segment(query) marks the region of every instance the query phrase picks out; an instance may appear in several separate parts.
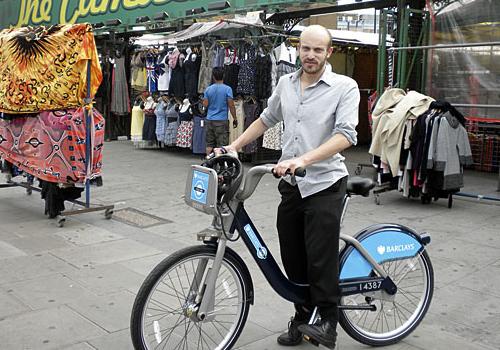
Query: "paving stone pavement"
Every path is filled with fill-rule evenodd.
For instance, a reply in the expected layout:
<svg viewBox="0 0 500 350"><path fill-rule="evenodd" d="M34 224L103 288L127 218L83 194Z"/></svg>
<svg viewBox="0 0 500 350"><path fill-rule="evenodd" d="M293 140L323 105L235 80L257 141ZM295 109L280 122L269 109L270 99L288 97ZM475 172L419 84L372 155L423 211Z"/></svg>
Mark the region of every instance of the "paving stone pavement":
<svg viewBox="0 0 500 350"><path fill-rule="evenodd" d="M209 225L210 218L186 206L182 198L188 166L200 162L200 158L178 150L142 150L134 148L129 142L108 142L104 151L104 187L91 189L92 202L103 204L115 203L116 209L132 208L166 220L166 223L143 228L113 220L105 220L101 212L68 217L65 226L61 228L43 215L43 203L36 192L28 197L22 188L0 189L0 349L132 350L129 332L129 317L134 297L144 278L154 266L171 253L185 246L197 244L195 233ZM432 242L428 248L434 267L436 287L432 305L422 324L405 340L388 348L392 350L447 349L483 350L500 348L500 231L500 205L496 202L480 201L455 197L452 208L448 210L446 201L441 199L428 205L422 205L419 200L404 198L396 192L381 193L381 205L375 205L373 198L353 198L342 230L352 234L368 225L381 222L397 222L431 234ZM291 305L280 298L269 286L240 241L232 245L248 263L255 284L255 305L251 308L247 324L235 348L242 350L284 349L276 344L276 336L285 329L292 311ZM279 199L276 180L269 176L263 178L254 196L248 200L246 207L274 255L280 256L275 226L275 214ZM480 174L467 171L465 191L498 196L496 174ZM358 162L366 163L369 159L365 148L359 147L346 152L347 162L352 172ZM360 350L368 348L356 342L340 329L338 350ZM303 343L295 349L315 349L312 345ZM363 174L370 177L370 169L363 169Z"/></svg>

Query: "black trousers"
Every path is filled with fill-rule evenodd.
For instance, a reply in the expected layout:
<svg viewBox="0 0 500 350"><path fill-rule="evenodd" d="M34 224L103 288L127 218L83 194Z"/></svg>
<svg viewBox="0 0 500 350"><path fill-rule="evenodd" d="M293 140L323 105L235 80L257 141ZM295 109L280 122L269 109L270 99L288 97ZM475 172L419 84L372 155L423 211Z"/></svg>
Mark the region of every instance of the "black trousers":
<svg viewBox="0 0 500 350"><path fill-rule="evenodd" d="M282 200L278 208L277 227L279 235L282 262L289 279L294 282L304 284L310 284L311 305L294 305L300 317L305 317L314 305L319 307L321 317L332 320L338 320L339 286L338 287L339 261L338 255L339 245L340 222L342 211L342 205L346 191L347 177L344 177L328 188L315 194L302 199L297 186L293 186L282 180L278 187L281 194Z"/></svg>

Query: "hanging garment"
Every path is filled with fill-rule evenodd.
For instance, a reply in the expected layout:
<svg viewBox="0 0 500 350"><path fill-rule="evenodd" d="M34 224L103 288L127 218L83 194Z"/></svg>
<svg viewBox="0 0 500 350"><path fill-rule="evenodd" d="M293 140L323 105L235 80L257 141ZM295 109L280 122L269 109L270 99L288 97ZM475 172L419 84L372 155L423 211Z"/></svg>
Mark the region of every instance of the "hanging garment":
<svg viewBox="0 0 500 350"><path fill-rule="evenodd" d="M144 117L143 132L142 130L143 135L143 137L142 135L144 141L156 141L156 115L150 111L146 112L145 111Z"/></svg>
<svg viewBox="0 0 500 350"><path fill-rule="evenodd" d="M255 61L256 57L256 48L251 45L245 45L240 60L240 68L238 76L238 80L237 93L244 95L255 95L255 85L256 65Z"/></svg>
<svg viewBox="0 0 500 350"><path fill-rule="evenodd" d="M165 137L164 141L165 145L170 146L175 146L176 144L177 133L179 125L179 115L176 104L172 102L168 104L166 111L166 116L167 126L165 132Z"/></svg>
<svg viewBox="0 0 500 350"><path fill-rule="evenodd" d="M198 91L198 63L197 58L198 59L197 55L193 53L190 53L184 63L184 78L185 92L188 96L192 97L197 95Z"/></svg>
<svg viewBox="0 0 500 350"><path fill-rule="evenodd" d="M127 83L125 68L125 60L122 56L122 58L116 58L114 66L113 75L112 89L111 112L117 114L121 115L125 114L130 113L130 102Z"/></svg>
<svg viewBox="0 0 500 350"><path fill-rule="evenodd" d="M190 121L182 121L179 126L176 138L176 145L177 147L186 148L191 148L192 146L193 127L194 125L192 120Z"/></svg>
<svg viewBox="0 0 500 350"><path fill-rule="evenodd" d="M4 29L0 33L0 71L2 75L0 82L0 112L25 113L76 107L84 105L84 100L87 94L87 64L89 60L91 82L89 89L91 98L93 98L102 80L102 74L92 31L92 26L88 24L77 24L73 25L53 25L49 27L28 27Z"/></svg>
<svg viewBox="0 0 500 350"><path fill-rule="evenodd" d="M225 65L224 68L224 83L232 88L233 97L236 97L237 93L239 70L240 68L238 64L231 64L229 65Z"/></svg>
<svg viewBox="0 0 500 350"><path fill-rule="evenodd" d="M463 187L463 166L469 165L473 164L472 155L467 132L457 119L448 112L440 119L438 128L434 127L433 134L428 156L427 167L436 171L443 172L443 183L441 189L446 190L458 189Z"/></svg>
<svg viewBox="0 0 500 350"><path fill-rule="evenodd" d="M172 68L170 81L169 88L169 95L183 98L185 94L185 90L184 71L185 73L184 64L184 54L180 54L178 57L177 62L174 68Z"/></svg>
<svg viewBox="0 0 500 350"><path fill-rule="evenodd" d="M225 48L224 55L224 65L239 64L238 50L235 48Z"/></svg>
<svg viewBox="0 0 500 350"><path fill-rule="evenodd" d="M151 93L158 91L158 77L156 68L156 56L152 54L147 54L146 59L147 81L147 90Z"/></svg>
<svg viewBox="0 0 500 350"><path fill-rule="evenodd" d="M204 43L202 41L201 46L201 60L199 72L198 93L203 93L210 84L211 80L212 71L209 53L206 48Z"/></svg>
<svg viewBox="0 0 500 350"><path fill-rule="evenodd" d="M270 97L272 93L272 85L271 81L272 77L272 63L270 55L264 55L258 54L256 58L256 71L255 94L257 99L266 99Z"/></svg>
<svg viewBox="0 0 500 350"><path fill-rule="evenodd" d="M282 62L278 64L276 70L276 85L279 81L279 79L285 75L293 73L297 71L295 65L292 65L288 63Z"/></svg>
<svg viewBox="0 0 500 350"><path fill-rule="evenodd" d="M162 99L161 98L155 109L156 121L156 136L157 140L163 142L164 138L165 138L166 120L166 111L167 103Z"/></svg>
<svg viewBox="0 0 500 350"><path fill-rule="evenodd" d="M141 91L145 91L147 87L147 83L145 69L145 64L143 60L142 53L138 52L138 53L134 54L131 61L131 84L132 88Z"/></svg>
<svg viewBox="0 0 500 350"><path fill-rule="evenodd" d="M243 105L244 117L245 115L244 122L244 130L246 130L255 120L259 118L259 109L257 103L252 103L244 102ZM257 152L258 148L258 140L254 140L248 144L243 147L243 152L247 154L251 154Z"/></svg>
<svg viewBox="0 0 500 350"><path fill-rule="evenodd" d="M204 118L195 115L193 118L193 133L192 146L192 150L194 154L205 154L206 150L206 139L205 122Z"/></svg>
<svg viewBox="0 0 500 350"><path fill-rule="evenodd" d="M236 100L234 101L236 112L237 128L233 128L233 121L234 119L231 113L228 113L229 123L229 144L230 144L243 134L244 130L244 126L245 116L243 106L243 100ZM238 152L242 150L239 148Z"/></svg>
<svg viewBox="0 0 500 350"><path fill-rule="evenodd" d="M379 100L372 115L373 120L372 131L372 143L370 147L369 153L380 157L383 162L389 164L393 177L398 176L399 168L401 146L403 141L403 134L405 122L409 119L415 119L429 109L431 102L434 101L432 98L414 91L406 92L400 89L387 89Z"/></svg>
<svg viewBox="0 0 500 350"><path fill-rule="evenodd" d="M102 151L104 140L104 118L96 109L92 109L91 144L91 160L87 163L92 164L87 175L85 155L86 141L86 120L83 107L76 109L41 112L37 118L20 118L10 121L0 119L0 157L14 164L23 171L45 181L63 183L84 183L88 175L90 179L100 174L102 166Z"/></svg>
<svg viewBox="0 0 500 350"><path fill-rule="evenodd" d="M263 142L262 147L269 149L276 150L281 150L282 148L283 125L283 122L279 122L274 126L273 127L266 130L263 137Z"/></svg>
<svg viewBox="0 0 500 350"><path fill-rule="evenodd" d="M277 72L277 60L275 54L274 56L274 52L272 52L270 53L271 65L271 90L274 91L276 87L278 81Z"/></svg>
<svg viewBox="0 0 500 350"><path fill-rule="evenodd" d="M278 63L287 63L287 64L295 66L297 58L297 51L295 47L286 45L284 41L279 47L275 49Z"/></svg>
<svg viewBox="0 0 500 350"><path fill-rule="evenodd" d="M159 60L157 65L158 81L158 91L168 91L169 87L171 72L170 68L168 64L168 55L164 55L159 57Z"/></svg>
<svg viewBox="0 0 500 350"><path fill-rule="evenodd" d="M132 108L131 125L131 139L134 143L137 142L142 141L142 133L144 122L144 112L142 108L138 105Z"/></svg>
<svg viewBox="0 0 500 350"><path fill-rule="evenodd" d="M224 47L219 46L215 46L212 50L212 55L213 59L212 62L212 66L213 68L218 67L223 67L224 65L225 50Z"/></svg>

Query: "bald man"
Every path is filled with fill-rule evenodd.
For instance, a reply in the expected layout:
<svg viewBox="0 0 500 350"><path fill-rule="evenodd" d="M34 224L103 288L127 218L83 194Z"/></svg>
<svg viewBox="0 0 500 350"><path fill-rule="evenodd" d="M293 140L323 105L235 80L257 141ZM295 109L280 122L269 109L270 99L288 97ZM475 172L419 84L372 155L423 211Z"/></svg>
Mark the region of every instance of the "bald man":
<svg viewBox="0 0 500 350"><path fill-rule="evenodd" d="M302 284L309 284L311 299L309 305L295 305L295 315L289 325L288 331L278 337L278 343L287 346L299 345L305 334L331 349L335 348L339 298L338 275L338 258L341 211L346 189L348 172L340 152L357 143L357 134L355 130L358 120L359 91L356 82L348 77L333 73L327 62L333 51L330 32L322 26L312 25L303 31L300 38L299 51L302 68L297 72L283 76L268 101L268 106L257 120L236 140L226 148L230 151L236 151L257 138L279 121L285 121L281 159L274 169L276 174L283 177L278 186L282 198L278 210L277 223L282 261L286 272L291 281ZM316 325L307 325L313 306L318 306L322 318ZM299 167L307 168L307 175L303 178L286 177L287 170L292 172Z"/></svg>

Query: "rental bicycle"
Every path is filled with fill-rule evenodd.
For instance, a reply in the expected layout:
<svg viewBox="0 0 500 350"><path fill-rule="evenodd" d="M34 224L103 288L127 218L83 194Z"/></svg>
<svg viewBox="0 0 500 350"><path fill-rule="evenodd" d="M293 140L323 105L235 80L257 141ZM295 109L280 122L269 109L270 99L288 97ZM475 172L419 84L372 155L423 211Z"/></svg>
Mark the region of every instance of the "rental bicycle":
<svg viewBox="0 0 500 350"><path fill-rule="evenodd" d="M193 165L187 179L185 200L187 204L214 217L211 227L199 233L197 238L205 244L181 249L158 264L146 278L135 299L131 317L131 337L136 350L166 349L170 350L183 349L223 350L232 348L243 330L250 307L254 302L254 290L250 272L241 257L226 244L241 238L270 285L280 296L293 303L306 304L309 299L309 286L293 283L285 277L246 211L244 203L253 193L263 175L272 173L273 165L253 166L243 178L242 165L238 159L226 154L209 160L201 166ZM424 247L431 241L427 233L419 234L407 227L397 224L378 224L368 227L352 236L341 233L339 238L346 243L339 253L339 276L341 295L339 307L339 323L350 336L361 343L374 346L383 346L395 343L409 335L424 318L432 299L434 283L432 263ZM342 219L352 195L368 196L374 185L373 180L356 177L349 180L347 194L344 201ZM309 322L314 323L319 317L316 308ZM303 175L301 169L297 169L295 176ZM308 339L314 346L319 344L312 339Z"/></svg>

